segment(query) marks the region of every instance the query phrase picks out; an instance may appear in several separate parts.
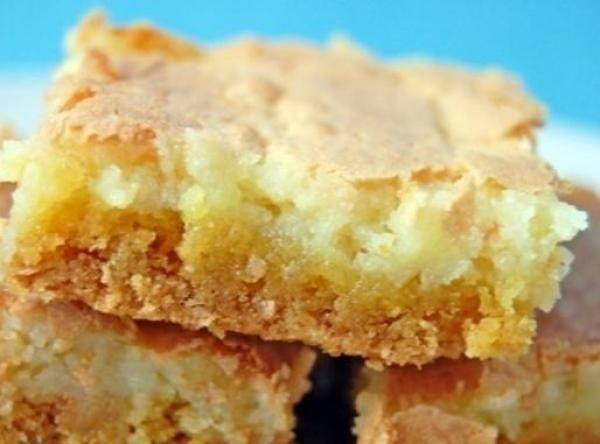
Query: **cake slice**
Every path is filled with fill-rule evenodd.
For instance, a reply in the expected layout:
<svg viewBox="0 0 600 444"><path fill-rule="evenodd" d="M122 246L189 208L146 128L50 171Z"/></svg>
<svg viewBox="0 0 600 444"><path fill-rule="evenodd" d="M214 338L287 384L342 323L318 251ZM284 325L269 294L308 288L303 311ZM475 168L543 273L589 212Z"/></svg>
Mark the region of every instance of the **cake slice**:
<svg viewBox="0 0 600 444"><path fill-rule="evenodd" d="M11 303L9 296L3 294L0 321L0 441L8 443L110 443L177 443L182 442L239 443L283 443L292 441L294 424L293 407L308 387L307 376L315 354L299 345L265 343L260 340L231 336L221 340L204 331L191 332L169 324L141 321L137 322L97 313L77 303L53 302L48 305Z"/></svg>
<svg viewBox="0 0 600 444"><path fill-rule="evenodd" d="M367 384L357 398L358 418L355 429L360 444L426 444L549 443L600 443L600 277L598 270L600 263L600 201L587 192L578 191L572 199L591 212L593 221L590 228L572 245L576 256L573 272L564 283L564 297L550 314L542 314L539 319L539 335L530 353L517 361L442 360L419 369L412 367L392 367L382 372L367 370L362 374Z"/></svg>
<svg viewBox="0 0 600 444"><path fill-rule="evenodd" d="M48 304L20 302L3 290L0 294L0 443L182 443L186 442L235 443L284 443L293 441L295 421L293 407L309 387L308 376L315 358L313 351L297 344L265 343L258 339L232 334L221 340L205 331L193 332L168 323L139 321L97 313L82 304L56 301ZM11 204L12 186L0 182L0 215L5 215ZM9 125L0 125L0 141L15 136Z"/></svg>
<svg viewBox="0 0 600 444"><path fill-rule="evenodd" d="M141 444L209 442L214 443L284 443L293 441L295 421L293 407L309 387L308 376L315 358L314 352L298 344L268 343L258 339L231 334L222 340L205 331L190 331L169 323L131 320L95 312L81 303L56 301L47 304L20 302L3 290L0 294L0 442L4 444L29 443L122 443ZM10 206L10 187L0 183L0 215Z"/></svg>
<svg viewBox="0 0 600 444"><path fill-rule="evenodd" d="M433 65L383 63L344 47L318 48L307 44L239 41L214 48L199 48L146 25L115 28L93 14L70 35L68 56L49 95L45 119L36 135L24 142L5 145L0 161L0 179L19 183L2 245L3 274L13 293L49 299L81 300L100 311L143 319L176 322L192 328L206 327L216 334L232 331L280 340L300 340L332 354L361 355L373 363L424 363L440 356L456 357L463 353L473 357L513 356L525 352L535 330L534 310L549 310L558 296L558 284L566 269L570 255L559 245L585 226L585 214L556 198L556 173L534 154L535 130L542 118L542 110L511 78L496 72L477 73Z"/></svg>

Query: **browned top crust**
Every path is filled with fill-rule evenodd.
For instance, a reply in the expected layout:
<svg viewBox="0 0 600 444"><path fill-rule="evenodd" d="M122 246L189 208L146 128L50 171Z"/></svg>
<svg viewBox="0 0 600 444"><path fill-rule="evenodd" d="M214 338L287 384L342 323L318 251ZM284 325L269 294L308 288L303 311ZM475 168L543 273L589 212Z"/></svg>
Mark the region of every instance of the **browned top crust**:
<svg viewBox="0 0 600 444"><path fill-rule="evenodd" d="M109 26L101 16L95 15L85 20L69 41L70 55L50 96L50 108L42 130L42 137L81 144L91 141L141 142L150 149L157 140L180 141L188 128L213 130L234 149L276 152L307 168L315 167L338 174L353 182L397 178L407 180L422 171L453 174L466 172L483 181L489 179L508 187L536 190L551 187L555 172L535 155L532 142L534 129L542 120L542 108L526 95L514 80L498 72L473 73L462 69L424 64L390 65L348 51L318 48L302 43L268 43L246 39L202 52L196 47L146 25L117 28Z"/></svg>
<svg viewBox="0 0 600 444"><path fill-rule="evenodd" d="M196 44L164 33L147 23L136 23L127 27L109 26L106 22L104 15L100 12L93 12L83 19L77 28L72 32L67 41L67 48L72 55L80 52L84 52L91 48L98 47L109 47L112 54L127 54L133 52L141 54L158 54L167 59L174 60L198 57L202 51Z"/></svg>

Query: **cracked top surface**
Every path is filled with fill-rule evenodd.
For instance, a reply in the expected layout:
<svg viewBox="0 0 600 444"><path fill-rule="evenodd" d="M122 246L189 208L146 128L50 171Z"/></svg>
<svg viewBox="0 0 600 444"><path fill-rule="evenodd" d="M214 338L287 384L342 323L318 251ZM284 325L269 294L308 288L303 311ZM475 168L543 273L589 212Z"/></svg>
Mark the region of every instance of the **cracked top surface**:
<svg viewBox="0 0 600 444"><path fill-rule="evenodd" d="M336 173L351 181L366 181L382 179L410 179L418 172L451 173L470 172L483 181L490 178L506 187L536 190L550 187L555 180L554 172L534 154L533 131L542 119L542 108L527 96L513 79L494 71L476 73L457 68L419 63L384 64L368 56L339 47L319 48L301 43L269 43L253 40L241 40L211 49L200 49L147 25L113 28L99 15L91 15L71 35L70 54L50 95L49 108L41 134L42 138L76 140L77 144L93 141L139 142L152 148L156 140L180 140L187 128L212 130L221 135L226 143L235 149L281 152L284 157L308 168L317 168Z"/></svg>

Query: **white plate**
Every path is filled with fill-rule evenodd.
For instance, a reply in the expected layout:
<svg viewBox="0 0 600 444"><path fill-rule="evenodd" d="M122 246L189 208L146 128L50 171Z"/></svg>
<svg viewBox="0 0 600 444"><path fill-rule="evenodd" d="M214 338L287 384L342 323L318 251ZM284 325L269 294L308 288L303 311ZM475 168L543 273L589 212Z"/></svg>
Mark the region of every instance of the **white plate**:
<svg viewBox="0 0 600 444"><path fill-rule="evenodd" d="M589 128L565 122L551 121L550 125L541 132L539 143L541 155L549 161L558 171L561 177L569 179L576 183L594 188L600 193L600 129ZM0 72L0 121L7 120L13 122L21 134L29 134L34 128L40 116L43 93L49 81L49 77L45 71L36 72Z"/></svg>
<svg viewBox="0 0 600 444"><path fill-rule="evenodd" d="M539 148L541 155L551 163L558 171L561 177L571 180L576 183L593 188L600 193L600 130L562 122L558 122L550 125L542 131L539 140Z"/></svg>

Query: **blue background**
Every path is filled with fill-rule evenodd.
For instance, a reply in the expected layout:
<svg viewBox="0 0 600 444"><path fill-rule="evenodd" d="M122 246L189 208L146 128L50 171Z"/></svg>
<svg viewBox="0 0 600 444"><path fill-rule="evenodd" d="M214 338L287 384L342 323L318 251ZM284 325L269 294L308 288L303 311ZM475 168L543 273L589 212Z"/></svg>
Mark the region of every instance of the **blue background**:
<svg viewBox="0 0 600 444"><path fill-rule="evenodd" d="M343 31L383 56L422 54L458 61L477 66L500 65L518 73L532 91L548 104L553 114L600 126L600 0L504 0L488 1L484 0L360 1L356 0L236 1L133 1L117 0L104 2L56 0L52 1L0 0L0 70L51 66L60 59L62 35L65 29L71 26L90 8L100 6L109 12L113 19L122 22L137 18L147 18L178 33L206 41L213 41L241 33L248 33L272 36L301 36L324 41L332 32Z"/></svg>

